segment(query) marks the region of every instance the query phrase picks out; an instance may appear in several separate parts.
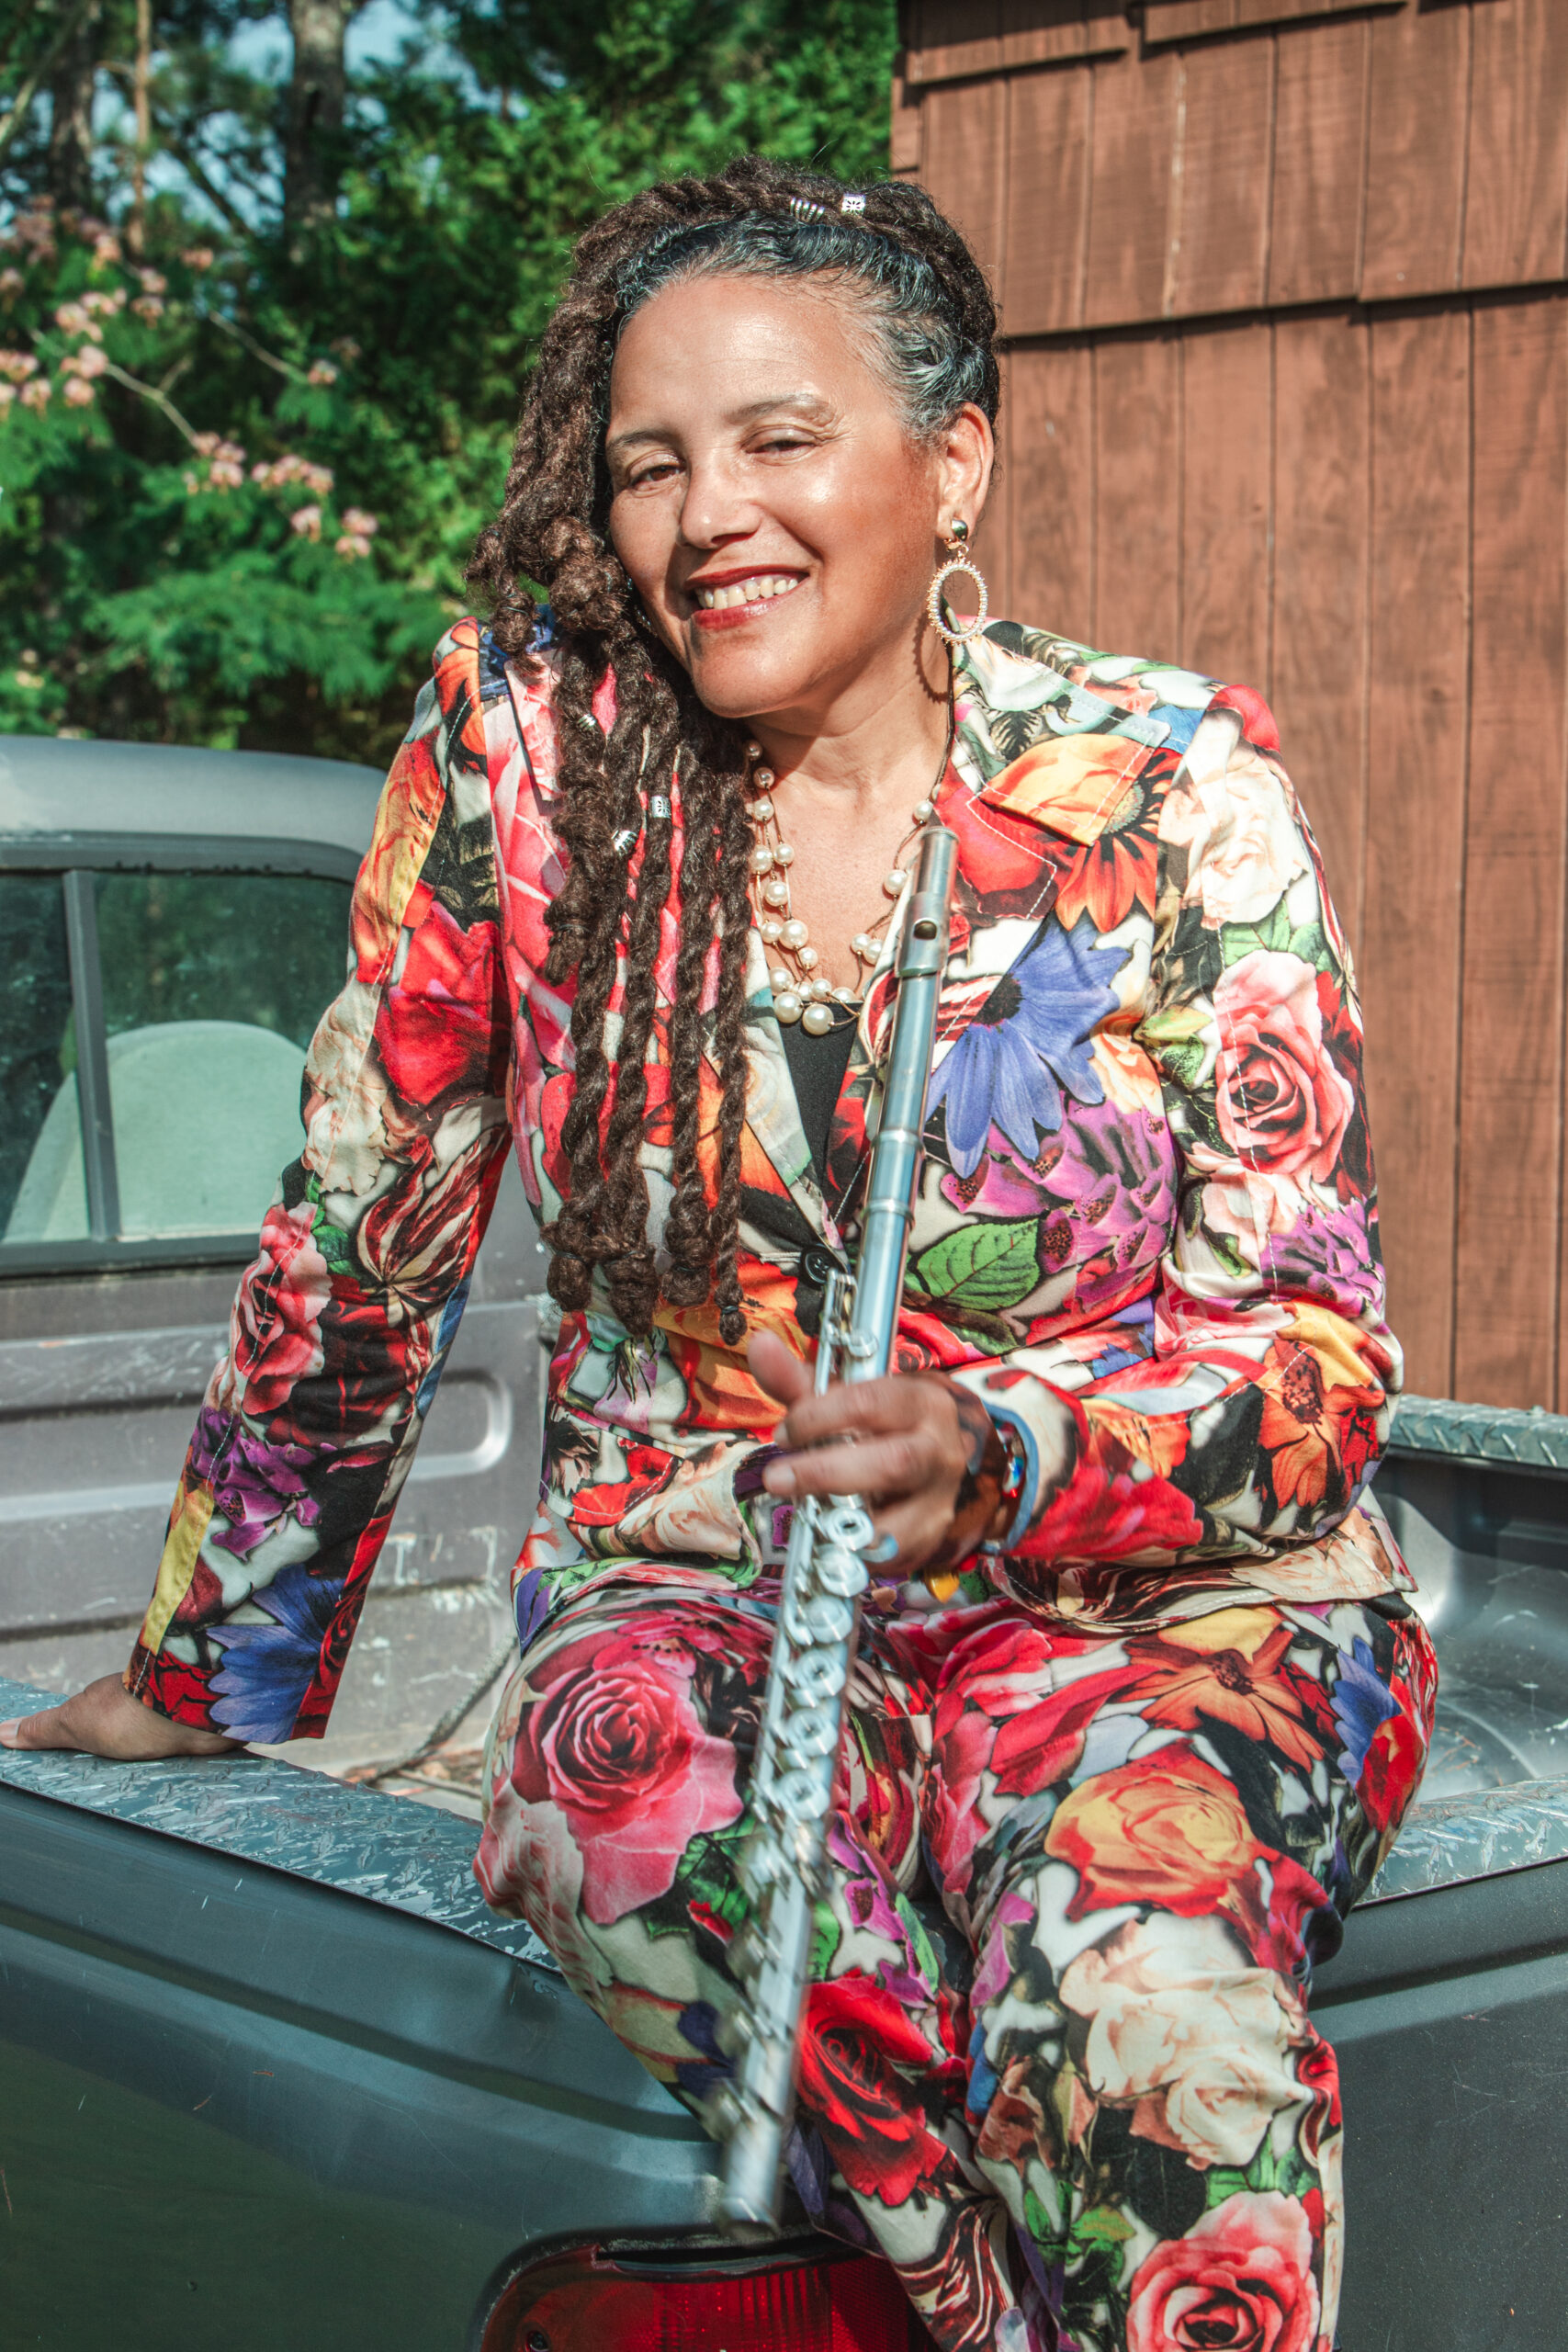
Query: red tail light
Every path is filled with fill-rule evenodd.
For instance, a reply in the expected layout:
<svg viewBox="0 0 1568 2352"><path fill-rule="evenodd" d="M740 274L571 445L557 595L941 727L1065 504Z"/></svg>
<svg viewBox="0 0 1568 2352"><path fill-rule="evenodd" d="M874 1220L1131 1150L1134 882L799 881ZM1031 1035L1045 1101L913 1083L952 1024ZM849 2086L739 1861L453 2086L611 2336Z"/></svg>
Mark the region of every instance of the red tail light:
<svg viewBox="0 0 1568 2352"><path fill-rule="evenodd" d="M485 2329L480 2352L929 2352L931 2339L916 2319L891 2268L878 2259L852 2256L749 2268L719 2257L680 2264L603 2256L589 2248L543 2263L512 2280Z"/></svg>

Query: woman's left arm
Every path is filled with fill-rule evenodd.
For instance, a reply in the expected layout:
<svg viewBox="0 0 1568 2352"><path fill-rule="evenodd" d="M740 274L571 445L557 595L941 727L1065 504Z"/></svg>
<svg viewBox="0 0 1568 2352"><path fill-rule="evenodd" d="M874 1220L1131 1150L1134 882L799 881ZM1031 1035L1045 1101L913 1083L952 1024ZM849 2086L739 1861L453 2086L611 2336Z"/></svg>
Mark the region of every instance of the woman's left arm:
<svg viewBox="0 0 1568 2352"><path fill-rule="evenodd" d="M782 1435L790 1445L818 1443L853 1419L865 1491L883 1497L877 1521L899 1539L897 1572L951 1564L985 1536L1003 1542L1015 1571L1121 1561L1150 1566L1282 1549L1328 1532L1355 1501L1382 1449L1400 1377L1400 1350L1386 1326L1353 971L1314 845L1280 762L1273 718L1258 695L1225 688L1213 698L1164 804L1155 954L1137 1038L1157 1074L1177 1160L1178 1211L1156 1291L1154 1351L1070 1392L1049 1378L1055 1351L1024 1349L953 1374L898 1380L796 1401ZM850 1467L848 1452L831 1448L768 1471L773 1492L804 1491ZM1010 1463L983 1442L970 1398L1005 1432Z"/></svg>
<svg viewBox="0 0 1568 2352"><path fill-rule="evenodd" d="M1279 757L1279 738L1268 706L1247 689L1223 689L1212 700L1162 808L1155 951L1145 1012L1135 1034L1157 1074L1177 1159L1178 1210L1155 1301L1154 1352L1068 1396L1054 1388L1043 1421L1027 1353L964 1376L995 1410L1015 1417L1039 1451L1040 1483L1011 1551L1051 1566L1129 1559L1150 1564L1279 1550L1327 1533L1354 1504L1382 1450L1401 1379L1401 1352L1383 1318L1384 1289L1362 1075L1360 1019L1350 957L1325 882L1320 855Z"/></svg>

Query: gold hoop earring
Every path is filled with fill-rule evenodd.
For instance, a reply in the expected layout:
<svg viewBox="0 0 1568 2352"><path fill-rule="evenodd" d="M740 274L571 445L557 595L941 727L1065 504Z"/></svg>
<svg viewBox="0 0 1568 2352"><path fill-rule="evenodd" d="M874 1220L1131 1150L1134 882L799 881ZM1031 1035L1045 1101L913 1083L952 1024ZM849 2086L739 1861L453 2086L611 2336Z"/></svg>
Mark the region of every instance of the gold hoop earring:
<svg viewBox="0 0 1568 2352"><path fill-rule="evenodd" d="M969 537L969 525L961 518L954 518L945 542L952 556L933 575L928 595L928 611L932 626L948 645L964 644L985 628L988 612L988 592L986 581L972 560L964 553ZM948 579L960 572L973 579L978 593L978 611L969 622L953 628L943 617L943 590Z"/></svg>

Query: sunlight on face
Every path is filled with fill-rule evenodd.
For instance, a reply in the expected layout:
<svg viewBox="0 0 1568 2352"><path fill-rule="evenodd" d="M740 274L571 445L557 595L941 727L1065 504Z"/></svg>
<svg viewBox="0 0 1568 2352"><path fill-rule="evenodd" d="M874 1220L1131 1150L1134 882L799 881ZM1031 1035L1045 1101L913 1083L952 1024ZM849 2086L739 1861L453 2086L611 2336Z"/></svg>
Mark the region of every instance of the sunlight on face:
<svg viewBox="0 0 1568 2352"><path fill-rule="evenodd" d="M614 365L606 450L612 482L611 532L615 547L650 616L711 709L728 718L812 713L878 667L910 666L937 544L948 523L942 456L911 439L890 391L872 363L852 298L814 283L716 276L675 284L657 295L627 324Z"/></svg>

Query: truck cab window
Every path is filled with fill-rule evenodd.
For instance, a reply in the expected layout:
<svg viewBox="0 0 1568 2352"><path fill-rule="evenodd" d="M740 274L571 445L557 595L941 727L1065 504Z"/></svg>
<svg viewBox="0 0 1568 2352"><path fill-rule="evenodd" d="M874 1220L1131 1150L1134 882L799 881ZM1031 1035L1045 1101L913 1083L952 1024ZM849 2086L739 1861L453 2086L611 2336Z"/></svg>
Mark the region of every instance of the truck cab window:
<svg viewBox="0 0 1568 2352"><path fill-rule="evenodd" d="M76 1004L89 1004L107 1092L114 1238L129 1242L255 1232L282 1169L299 1154L300 1083L306 1049L321 1013L344 983L349 885L292 875L102 872L91 876L91 919L77 928L72 949L96 974L84 996L77 973ZM6 1009L7 1091L21 1087L32 1112L20 1122L5 1239L33 1244L77 1238L90 1230L65 925L50 963L42 914L34 913L28 942L17 951L25 970L16 1010ZM6 877L38 894L62 895L60 878Z"/></svg>
<svg viewBox="0 0 1568 2352"><path fill-rule="evenodd" d="M0 874L0 1234L10 1239L24 1237L13 1231L19 1193L52 1104L68 1089L73 1114L75 1047L72 987L61 879L58 875ZM85 1201L79 1179L74 1204L62 1203L62 1237L78 1238L86 1232Z"/></svg>

